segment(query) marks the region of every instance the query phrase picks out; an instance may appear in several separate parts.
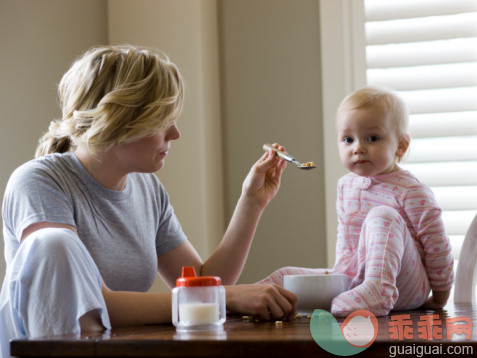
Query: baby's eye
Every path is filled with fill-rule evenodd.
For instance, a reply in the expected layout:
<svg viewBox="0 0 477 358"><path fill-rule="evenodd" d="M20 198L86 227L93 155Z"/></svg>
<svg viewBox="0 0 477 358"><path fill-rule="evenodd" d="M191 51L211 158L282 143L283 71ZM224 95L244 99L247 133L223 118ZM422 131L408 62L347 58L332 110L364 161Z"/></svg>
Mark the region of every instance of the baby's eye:
<svg viewBox="0 0 477 358"><path fill-rule="evenodd" d="M372 135L374 136L370 136L368 140L371 142L377 142L379 139L379 137L377 136Z"/></svg>
<svg viewBox="0 0 477 358"><path fill-rule="evenodd" d="M344 137L342 140L343 142L348 143L348 144L353 142L353 139L349 137Z"/></svg>

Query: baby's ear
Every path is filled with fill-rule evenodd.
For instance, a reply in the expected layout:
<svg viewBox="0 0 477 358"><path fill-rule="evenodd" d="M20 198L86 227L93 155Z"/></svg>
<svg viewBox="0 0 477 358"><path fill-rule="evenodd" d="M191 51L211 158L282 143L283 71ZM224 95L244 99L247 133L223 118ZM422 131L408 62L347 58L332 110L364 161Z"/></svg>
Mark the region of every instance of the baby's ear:
<svg viewBox="0 0 477 358"><path fill-rule="evenodd" d="M403 157L407 150L409 146L410 142L410 135L408 134L404 134L401 138L399 142L397 151L396 152L396 156L400 159Z"/></svg>

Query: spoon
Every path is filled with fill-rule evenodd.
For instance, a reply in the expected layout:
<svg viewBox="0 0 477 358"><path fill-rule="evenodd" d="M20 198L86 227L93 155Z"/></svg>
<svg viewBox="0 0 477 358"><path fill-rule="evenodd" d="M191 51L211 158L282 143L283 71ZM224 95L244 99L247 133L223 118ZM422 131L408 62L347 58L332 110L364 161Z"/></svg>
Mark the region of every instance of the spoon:
<svg viewBox="0 0 477 358"><path fill-rule="evenodd" d="M297 165L299 169L307 170L316 168L316 166L313 162L301 163L299 162L292 156L283 151L277 149L269 144L264 144L263 146L263 150L267 151L271 150L275 151L278 156L283 159Z"/></svg>

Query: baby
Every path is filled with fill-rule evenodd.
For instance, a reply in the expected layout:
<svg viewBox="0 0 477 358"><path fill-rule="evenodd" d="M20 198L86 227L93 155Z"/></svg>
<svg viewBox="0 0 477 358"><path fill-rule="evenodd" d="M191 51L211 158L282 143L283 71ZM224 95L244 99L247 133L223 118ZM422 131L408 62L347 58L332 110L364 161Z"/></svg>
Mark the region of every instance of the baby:
<svg viewBox="0 0 477 358"><path fill-rule="evenodd" d="M335 297L332 303L332 313L343 317L358 309L366 309L377 315L386 315L392 310L408 310L423 306L432 309L442 308L447 301L453 281L453 259L450 245L441 217L441 211L430 188L421 182L411 172L401 169L398 165L407 151L410 143L408 131L408 116L405 102L393 92L379 87L366 87L351 94L342 101L337 111L336 122L340 158L343 164L350 172L338 181L337 198L338 232L335 263L333 271L349 275L349 290ZM276 271L262 281L282 284L284 275L320 273L324 270L287 267Z"/></svg>

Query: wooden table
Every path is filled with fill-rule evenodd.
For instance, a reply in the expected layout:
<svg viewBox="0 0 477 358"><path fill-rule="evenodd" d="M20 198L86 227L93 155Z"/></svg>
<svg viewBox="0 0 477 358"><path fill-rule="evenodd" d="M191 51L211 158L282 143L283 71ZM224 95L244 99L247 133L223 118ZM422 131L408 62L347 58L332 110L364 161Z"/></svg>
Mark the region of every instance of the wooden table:
<svg viewBox="0 0 477 358"><path fill-rule="evenodd" d="M205 334L196 334L188 337L176 334L175 327L169 324L118 329L95 335L68 335L16 340L11 343L12 356L25 357L203 357L337 357L320 348L311 337L309 320L305 317L300 320L284 322L281 327L273 322L244 322L241 316L228 316L223 335ZM432 357L472 356L477 353L477 329L472 329L470 340L453 334L449 340L447 334L446 318L467 317L472 320L473 327L477 326L477 307L466 304L449 304L443 311L425 311L421 310L393 312L387 317L378 317L379 331L375 342L363 352L356 355L363 357L396 357L406 349L415 353L405 355L414 358L422 347L440 349L440 352L433 352ZM423 323L422 316L438 314L438 319L442 322L441 329L442 338L430 340L420 339L418 335ZM390 331L397 332L389 326L401 315L409 315L412 322L413 336L407 331L407 339L391 338ZM423 353L423 357L430 356ZM340 323L344 320L338 319Z"/></svg>

